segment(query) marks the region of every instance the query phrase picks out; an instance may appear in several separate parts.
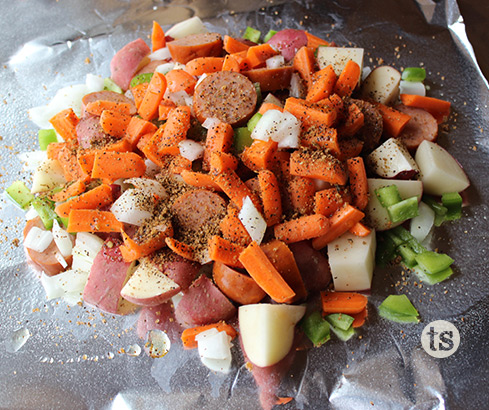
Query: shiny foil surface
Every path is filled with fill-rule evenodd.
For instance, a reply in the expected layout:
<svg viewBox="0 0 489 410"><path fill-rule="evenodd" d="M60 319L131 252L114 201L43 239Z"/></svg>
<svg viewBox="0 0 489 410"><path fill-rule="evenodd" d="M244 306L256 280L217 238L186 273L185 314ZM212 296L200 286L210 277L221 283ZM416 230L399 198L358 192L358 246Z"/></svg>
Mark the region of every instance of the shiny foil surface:
<svg viewBox="0 0 489 410"><path fill-rule="evenodd" d="M179 0L175 1L83 0L18 0L3 3L0 25L2 34L0 89L0 190L16 179L30 180L17 157L18 153L37 149L37 127L29 121L27 109L46 103L63 86L84 82L87 72L108 77L110 59L119 48L138 37L148 40L153 19L165 27L197 14L216 32L240 35L248 24L266 33L269 29L301 28L340 44L366 48L365 65L373 67L383 63L397 67L422 66L427 70L428 95L452 101L452 117L441 130L438 142L458 159L473 183L467 191L468 206L464 208L462 219L436 229L432 245L455 259L455 274L449 280L433 286L420 284L415 276L404 274L400 268L376 269L369 301L369 318L357 336L344 344L334 337L321 348L299 352L294 364L282 384L279 395L295 398L282 409L432 409L487 408L489 398L487 357L489 332L488 206L489 186L489 88L475 61L456 2L452 0L384 1L339 1ZM229 375L214 374L201 365L197 351L185 351L175 343L165 357L157 359L132 352L145 344L135 334L136 316L116 317L86 306L69 306L61 300L47 301L39 280L26 263L21 242L24 214L2 198L0 204L1 233L0 302L0 408L19 409L259 409L258 395L252 375L245 367L237 345L234 349L233 370ZM452 322L461 333L459 351L445 359L432 358L423 350L419 336L427 323L441 319ZM376 309L387 294L406 293L420 313L420 324L398 324L379 318Z"/></svg>

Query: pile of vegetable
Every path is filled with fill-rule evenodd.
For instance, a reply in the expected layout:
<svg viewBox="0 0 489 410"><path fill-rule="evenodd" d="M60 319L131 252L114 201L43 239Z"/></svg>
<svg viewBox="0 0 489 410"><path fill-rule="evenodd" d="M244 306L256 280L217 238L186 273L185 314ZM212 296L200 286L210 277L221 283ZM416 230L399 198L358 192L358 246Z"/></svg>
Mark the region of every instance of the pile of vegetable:
<svg viewBox="0 0 489 410"><path fill-rule="evenodd" d="M242 38L210 33L197 17L175 25L165 33L155 21L149 46L140 38L126 45L112 58L110 79L89 75L86 83L61 90L48 105L31 109L30 116L39 126L40 151L23 155L34 172L32 188L17 180L5 192L26 214L24 245L31 263L41 272L41 281L49 299L62 297L70 303L85 302L113 314L125 314L139 310L138 334L142 337L155 328L164 331L174 343L182 343L186 349L198 348L203 364L215 371L227 372L232 368L231 342L236 336L260 388L260 398L264 409L287 400L275 398L278 387L271 375L284 375L298 347L323 345L333 335L346 342L368 319L368 295L375 266L401 263L430 285L449 278L453 259L428 248L433 227L461 217L462 196L470 182L460 166L436 141L439 125L450 116L450 102L426 96L425 69L411 67L400 72L391 66L365 67L363 48L341 47L301 30L270 31L261 41L261 32L248 27ZM416 322L419 314L405 295L391 295L379 308L380 315L393 321Z"/></svg>

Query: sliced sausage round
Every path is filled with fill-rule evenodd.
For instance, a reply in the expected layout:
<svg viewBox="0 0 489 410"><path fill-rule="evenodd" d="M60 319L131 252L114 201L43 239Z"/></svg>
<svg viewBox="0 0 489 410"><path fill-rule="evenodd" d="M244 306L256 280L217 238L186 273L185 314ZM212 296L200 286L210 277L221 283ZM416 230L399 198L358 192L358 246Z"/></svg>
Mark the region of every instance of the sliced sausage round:
<svg viewBox="0 0 489 410"><path fill-rule="evenodd" d="M226 211L226 203L218 194L205 190L193 190L183 194L175 200L171 207L172 212L176 220L178 227L185 230L198 230L205 225L214 221L216 217L224 215Z"/></svg>
<svg viewBox="0 0 489 410"><path fill-rule="evenodd" d="M103 130L100 124L100 117L88 115L81 118L76 127L77 138L80 148L91 148L93 144L107 140L108 136Z"/></svg>
<svg viewBox="0 0 489 410"><path fill-rule="evenodd" d="M83 117L85 114L85 106L92 102L99 101L109 101L117 103L125 103L130 105L130 115L135 115L137 111L134 101L123 94L118 93L113 91L106 90L102 91L89 93L82 98L82 108L81 112Z"/></svg>
<svg viewBox="0 0 489 410"><path fill-rule="evenodd" d="M261 68L243 71L243 74L248 77L251 82L254 83L258 82L260 85L261 91L275 91L288 88L291 82L291 78L295 68L291 66L284 66L286 67L272 68Z"/></svg>
<svg viewBox="0 0 489 410"><path fill-rule="evenodd" d="M168 50L169 50L173 60L178 62L184 64L193 59L199 57L209 57L211 56L216 57L222 55L223 43L220 33L201 33L187 36L167 43Z"/></svg>
<svg viewBox="0 0 489 410"><path fill-rule="evenodd" d="M132 78L138 70L146 57L151 51L147 44L140 37L126 45L115 54L110 63L111 79L124 90L128 89Z"/></svg>
<svg viewBox="0 0 489 410"><path fill-rule="evenodd" d="M233 126L243 124L252 116L256 106L257 100L257 95L256 90L252 82L242 74L229 71L223 71L210 74L203 79L196 87L193 98L193 107L197 118L202 123L208 118L216 118Z"/></svg>
<svg viewBox="0 0 489 410"><path fill-rule="evenodd" d="M364 142L363 151L366 152L370 152L378 146L383 130L383 122L382 117L378 109L372 104L366 101L355 99L349 100L356 105L362 112L364 116L364 124L357 136Z"/></svg>
<svg viewBox="0 0 489 410"><path fill-rule="evenodd" d="M54 239L45 251L40 252L27 248L25 248L28 255L35 268L45 272L46 275L53 276L65 270L56 258L56 255L59 251L54 241ZM44 226L40 218L37 217L27 222L23 232L24 239L34 226L44 230ZM72 257L70 256L65 259L69 266L71 265Z"/></svg>
<svg viewBox="0 0 489 410"><path fill-rule="evenodd" d="M435 118L428 112L422 109L410 107L403 105L399 105L394 108L412 117L411 118L401 133L398 138L404 143L407 148L411 151L415 150L423 140L427 140L431 142L435 142L438 134L438 124Z"/></svg>

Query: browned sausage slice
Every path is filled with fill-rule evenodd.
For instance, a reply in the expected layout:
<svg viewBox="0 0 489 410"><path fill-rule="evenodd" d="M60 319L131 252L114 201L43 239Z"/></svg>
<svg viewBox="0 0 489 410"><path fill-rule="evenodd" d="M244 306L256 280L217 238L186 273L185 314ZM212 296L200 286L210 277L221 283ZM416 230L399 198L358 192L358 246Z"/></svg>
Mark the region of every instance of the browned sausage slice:
<svg viewBox="0 0 489 410"><path fill-rule="evenodd" d="M257 95L256 90L252 82L242 74L229 71L223 71L210 74L203 79L198 85L195 90L193 98L193 107L197 118L202 123L208 118L216 118L233 126L243 124L252 116L256 106L257 100Z"/></svg>
<svg viewBox="0 0 489 410"><path fill-rule="evenodd" d="M106 91L93 92L86 95L82 98L82 116L86 115L85 114L85 106L92 102L99 101L109 101L117 103L126 103L130 105L130 115L135 115L137 111L134 101L122 94L113 91L105 90Z"/></svg>
<svg viewBox="0 0 489 410"><path fill-rule="evenodd" d="M65 270L58 261L55 256L59 251L54 241L48 246L48 248L42 252L38 252L29 248L25 248L28 255L35 268L45 272L46 275L53 276ZM23 232L24 239L33 227L37 227L44 230L44 225L39 217L33 219L28 221L27 222ZM72 257L64 258L69 265L71 265Z"/></svg>
<svg viewBox="0 0 489 410"><path fill-rule="evenodd" d="M438 134L438 125L436 119L428 112L422 109L410 107L403 105L399 105L394 108L412 117L411 118L399 136L399 137L409 150L415 150L423 140L427 140L431 142L435 142Z"/></svg>
<svg viewBox="0 0 489 410"><path fill-rule="evenodd" d="M260 83L261 91L274 91L284 89L290 87L291 77L294 71L293 66L284 66L286 67L272 68L274 69L262 68L245 71L242 73L249 78L252 83Z"/></svg>
<svg viewBox="0 0 489 410"><path fill-rule="evenodd" d="M184 64L193 59L199 57L218 56L222 56L223 44L220 33L203 33L197 34L189 35L180 39L172 41L167 43L167 46L174 61Z"/></svg>
<svg viewBox="0 0 489 410"><path fill-rule="evenodd" d="M205 190L193 190L179 196L172 205L171 209L177 223L178 228L185 230L194 231L199 230L205 225L211 223L215 223L216 218L224 215L226 208L226 203L218 194Z"/></svg>

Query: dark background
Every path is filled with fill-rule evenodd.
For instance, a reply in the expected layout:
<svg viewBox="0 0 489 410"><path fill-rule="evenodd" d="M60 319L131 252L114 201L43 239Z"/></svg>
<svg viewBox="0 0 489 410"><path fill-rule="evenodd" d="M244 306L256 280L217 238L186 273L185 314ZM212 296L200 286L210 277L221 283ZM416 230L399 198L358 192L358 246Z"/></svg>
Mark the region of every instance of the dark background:
<svg viewBox="0 0 489 410"><path fill-rule="evenodd" d="M468 37L473 46L478 61L482 71L487 79L489 79L489 31L487 26L489 23L489 1L485 0L458 0L460 10L465 22Z"/></svg>

